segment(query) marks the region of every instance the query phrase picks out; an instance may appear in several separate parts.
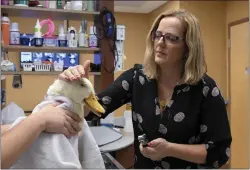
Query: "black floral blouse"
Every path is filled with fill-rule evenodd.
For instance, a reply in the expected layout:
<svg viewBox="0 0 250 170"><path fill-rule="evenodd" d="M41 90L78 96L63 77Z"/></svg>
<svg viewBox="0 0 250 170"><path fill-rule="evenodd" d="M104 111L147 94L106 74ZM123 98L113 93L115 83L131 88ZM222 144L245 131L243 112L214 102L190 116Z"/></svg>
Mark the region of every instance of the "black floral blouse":
<svg viewBox="0 0 250 170"><path fill-rule="evenodd" d="M225 103L214 80L206 75L195 85L190 85L184 84L176 86L171 100L165 110L161 114L158 98L156 81L145 76L141 65L135 65L135 67L125 72L119 77L105 90L97 95L100 102L106 110L104 117L124 104L128 102L132 102L132 112L134 132L135 141L134 142L135 151L134 160L134 169L166 169L173 168L184 169L189 168L193 169L198 168L218 168L227 162L230 156L230 147L232 139L230 129ZM205 164L198 164L171 157L167 157L159 161L153 161L143 156L140 152L137 137L145 133L149 141L158 138L163 138L170 142L182 144L206 144L207 156Z"/></svg>

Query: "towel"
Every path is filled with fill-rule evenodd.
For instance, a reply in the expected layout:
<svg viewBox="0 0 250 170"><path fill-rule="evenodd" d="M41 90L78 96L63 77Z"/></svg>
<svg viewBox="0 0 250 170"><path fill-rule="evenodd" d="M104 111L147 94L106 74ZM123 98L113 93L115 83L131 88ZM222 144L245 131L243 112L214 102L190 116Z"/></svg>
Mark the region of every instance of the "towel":
<svg viewBox="0 0 250 170"><path fill-rule="evenodd" d="M54 168L63 169L67 168L72 169L105 169L105 165L99 148L95 140L85 119L83 119L82 130L79 137L78 135L68 138L62 134L55 134L43 132L24 154L22 154L15 164L10 169L37 169ZM62 107L70 110L72 107L71 101L65 97L61 96L47 96L46 99L36 106L31 114L36 114L41 108L56 101L60 101L62 103L58 107ZM14 127L16 125L27 117L19 117L15 121L10 128Z"/></svg>

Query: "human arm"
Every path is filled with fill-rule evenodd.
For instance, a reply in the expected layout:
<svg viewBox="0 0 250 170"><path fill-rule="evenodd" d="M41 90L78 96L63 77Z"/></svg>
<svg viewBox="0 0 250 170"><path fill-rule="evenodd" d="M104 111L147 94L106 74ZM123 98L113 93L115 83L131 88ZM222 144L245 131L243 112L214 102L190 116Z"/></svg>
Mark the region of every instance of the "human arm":
<svg viewBox="0 0 250 170"><path fill-rule="evenodd" d="M206 148L204 144L191 145L189 144L181 144L173 143L169 142L162 138L158 138L148 143L149 147L143 148L141 145L140 147L142 154L147 157L152 159L153 160L159 160L166 157L172 157L180 159L199 164L202 164L206 162L206 158L207 154Z"/></svg>
<svg viewBox="0 0 250 170"><path fill-rule="evenodd" d="M149 143L149 147L145 148L140 147L142 154L146 157L152 158L156 160L166 157L172 157L180 159L199 164L200 167L211 168L218 168L225 164L229 159L230 151L230 147L232 139L230 129L229 122L227 116L226 107L223 99L219 91L214 82L210 80L205 86L209 90L203 101L202 101L200 117L200 132L196 139L200 139L197 144L183 144L171 143L163 139L155 139Z"/></svg>
<svg viewBox="0 0 250 170"><path fill-rule="evenodd" d="M204 88L210 88L201 106L200 130L200 143L204 143L207 152L206 159L205 163L201 164L201 167L212 168L218 168L222 166L229 160L230 154L230 148L232 140L231 132L225 103L223 98L219 90L214 81L212 79L206 80L207 84Z"/></svg>
<svg viewBox="0 0 250 170"><path fill-rule="evenodd" d="M166 153L169 152L167 155L169 155L172 157L173 157L184 160L195 163L200 164L204 164L206 161L207 152L204 144L199 144L193 145L187 144L183 144L169 143L169 148L168 148Z"/></svg>
<svg viewBox="0 0 250 170"><path fill-rule="evenodd" d="M1 167L5 169L6 168L10 168L12 164L16 161L21 154L25 152L43 131L54 133L62 133L68 136L75 135L80 129L79 124L80 118L74 114L60 108L55 107L50 105L43 108L40 112L34 113L29 116L23 120L15 126L7 131L1 135Z"/></svg>
<svg viewBox="0 0 250 170"><path fill-rule="evenodd" d="M8 124L5 124L7 125L1 125L1 135L7 131L10 127L12 125Z"/></svg>
<svg viewBox="0 0 250 170"><path fill-rule="evenodd" d="M144 156L153 160L161 160L162 158L169 157L173 157L191 162L199 164L201 164L205 163L206 159L207 152L204 144L191 145L189 144L181 144L173 143L169 142L162 138L158 138L148 143L149 147L147 147L143 148L140 144L140 149L142 153Z"/></svg>

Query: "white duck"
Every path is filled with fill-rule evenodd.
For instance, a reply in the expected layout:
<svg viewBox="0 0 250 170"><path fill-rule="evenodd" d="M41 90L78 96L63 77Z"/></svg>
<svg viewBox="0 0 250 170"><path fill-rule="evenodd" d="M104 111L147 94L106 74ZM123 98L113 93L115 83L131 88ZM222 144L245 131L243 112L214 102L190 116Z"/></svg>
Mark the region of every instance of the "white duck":
<svg viewBox="0 0 250 170"><path fill-rule="evenodd" d="M70 108L71 111L77 114L82 118L84 117L84 104L94 113L98 116L101 117L101 115L105 112L104 108L100 105L96 98L94 89L91 82L86 78L81 78L80 80L69 82L58 79L48 88L47 94L47 98L59 101L65 99L65 98L69 99L72 105Z"/></svg>
<svg viewBox="0 0 250 170"><path fill-rule="evenodd" d="M105 169L105 167L100 150L91 132L85 119L83 119L82 130L79 137L78 135L68 138L64 135L60 134L42 133L29 149L29 150L24 153L11 168L16 169L45 169L49 168L64 169ZM47 96L44 101L37 105L33 111L35 113L44 106L48 104L53 103L56 101L60 101L62 104L57 107L64 107L79 115L80 117L84 118L84 112L83 108L84 104L92 111L99 116L105 112L103 108L99 103L95 95L94 89L90 81L85 78L83 78L78 81L68 82L62 80L56 79L53 83L48 89ZM19 122L25 118L21 118L13 122L12 127L19 123Z"/></svg>

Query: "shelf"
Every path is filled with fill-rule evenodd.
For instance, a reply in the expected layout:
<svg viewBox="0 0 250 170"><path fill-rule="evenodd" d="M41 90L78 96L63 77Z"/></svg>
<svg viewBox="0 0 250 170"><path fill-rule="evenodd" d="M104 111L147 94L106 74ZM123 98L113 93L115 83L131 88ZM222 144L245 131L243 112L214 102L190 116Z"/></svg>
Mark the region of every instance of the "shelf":
<svg viewBox="0 0 250 170"><path fill-rule="evenodd" d="M57 9L46 8L30 7L23 7L15 6L1 5L1 12L4 13L8 13L9 16L27 17L30 18L47 18L59 20L82 20L84 16L85 17L91 17L92 19L93 15L97 15L100 13L98 12L79 11L77 10Z"/></svg>
<svg viewBox="0 0 250 170"><path fill-rule="evenodd" d="M59 72L53 71L49 71L51 72L43 71L45 72L41 71L20 71L10 72L2 71L2 75L12 75L16 74L29 75L58 75L62 72L57 71ZM99 72L89 72L89 75L97 76L102 74Z"/></svg>
<svg viewBox="0 0 250 170"><path fill-rule="evenodd" d="M86 53L98 51L101 49L97 48L84 48L76 47L78 48L64 47L50 47L46 46L40 47L31 46L13 45L5 45L1 48L3 48L3 50L10 52L63 52L61 53L66 52L84 52Z"/></svg>

